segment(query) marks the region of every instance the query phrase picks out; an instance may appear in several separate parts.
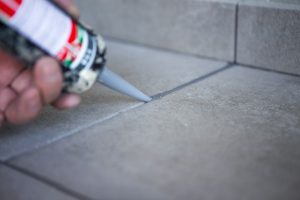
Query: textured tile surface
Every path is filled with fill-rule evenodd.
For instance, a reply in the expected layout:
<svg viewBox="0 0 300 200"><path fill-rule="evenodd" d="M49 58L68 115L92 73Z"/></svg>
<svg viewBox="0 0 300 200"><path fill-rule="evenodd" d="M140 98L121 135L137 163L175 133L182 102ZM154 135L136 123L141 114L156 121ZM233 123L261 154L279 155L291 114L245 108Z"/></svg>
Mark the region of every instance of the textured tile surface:
<svg viewBox="0 0 300 200"><path fill-rule="evenodd" d="M6 167L0 165L0 198L3 200L31 200L35 199L52 200L71 200L75 198L73 198L54 189L44 184L22 174Z"/></svg>
<svg viewBox="0 0 300 200"><path fill-rule="evenodd" d="M51 142L73 133L89 125L103 120L115 115L119 112L141 104L141 103L126 97L118 94L103 87L99 86L94 88L83 96L83 104L77 109L72 111L60 112L49 109L44 113L40 119L28 125L19 127L12 127L4 129L0 129L0 159L4 160L10 157ZM108 63L111 69L120 74L139 88L146 93L152 95L168 90L226 65L221 62L208 61L192 57L152 50L144 48L111 42L108 44L109 52L109 59Z"/></svg>
<svg viewBox="0 0 300 200"><path fill-rule="evenodd" d="M96 199L224 199L229 200L252 199L262 200L299 199L300 169L300 115L299 93L300 83L300 78L239 67L235 67L230 69L170 95L85 130L80 134L71 137L39 151L12 161L11 162Z"/></svg>
<svg viewBox="0 0 300 200"><path fill-rule="evenodd" d="M300 74L300 58L299 54L300 50L300 6L265 6L245 5L241 4L239 10L238 37L237 59L239 63L247 64L257 66L293 73Z"/></svg>
<svg viewBox="0 0 300 200"><path fill-rule="evenodd" d="M227 3L193 0L137 0L90 0L82 1L76 0L82 12L83 19L93 26L98 32L110 37L117 38L128 41L140 43L183 52L225 60L232 61L234 57L234 41L235 5Z"/></svg>
<svg viewBox="0 0 300 200"><path fill-rule="evenodd" d="M259 3L263 2L268 4L271 3L276 2L274 3L290 4L300 4L300 1L298 0L233 0L237 2L243 2L252 3L256 4L254 3Z"/></svg>
<svg viewBox="0 0 300 200"><path fill-rule="evenodd" d="M298 0L265 0L267 3L268 1L282 3L296 4L300 4L300 1Z"/></svg>

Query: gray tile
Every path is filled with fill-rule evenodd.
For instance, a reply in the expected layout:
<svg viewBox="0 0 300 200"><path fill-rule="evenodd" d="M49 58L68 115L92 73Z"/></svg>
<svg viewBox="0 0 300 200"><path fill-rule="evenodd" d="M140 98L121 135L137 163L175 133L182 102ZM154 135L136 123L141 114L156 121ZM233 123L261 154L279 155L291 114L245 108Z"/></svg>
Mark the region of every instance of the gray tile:
<svg viewBox="0 0 300 200"><path fill-rule="evenodd" d="M283 3L294 4L298 4L299 5L300 4L300 0L265 0L267 3L268 1L271 2L269 1L274 2Z"/></svg>
<svg viewBox="0 0 300 200"><path fill-rule="evenodd" d="M181 1L183 0L137 0L90 0L82 1L76 0L81 10L83 19L93 26L98 32L110 37L117 38L124 40L173 50L182 52L204 56L230 61L234 60L234 41L235 5L230 3L209 1L189 0Z"/></svg>
<svg viewBox="0 0 300 200"><path fill-rule="evenodd" d="M202 0L205 1L212 1L221 2L238 3L250 3L256 5L254 4L259 4L263 3L268 4L278 3L283 4L299 4L300 2L300 0Z"/></svg>
<svg viewBox="0 0 300 200"><path fill-rule="evenodd" d="M141 103L99 86L95 86L92 90L83 95L83 103L78 109L71 111L61 112L48 108L39 119L29 125L17 127L9 127L0 130L0 160L5 160L11 157L33 149L60 139L76 132L83 128L116 115L120 112L130 109L141 104ZM189 56L185 56L159 51L117 43L109 42L108 45L109 56L108 65L116 72L120 74L143 91L152 95L168 90L224 66L225 63L204 60Z"/></svg>
<svg viewBox="0 0 300 200"><path fill-rule="evenodd" d="M300 109L299 98L300 79L295 77L260 71L236 66L232 68L189 87L174 93L164 98L125 113L115 118L84 130L81 135L76 135L33 153L12 161L12 163L25 168L89 196L98 199L202 199L206 200L217 199L235 200L246 199L268 200L299 199L300 173L300 133Z"/></svg>
<svg viewBox="0 0 300 200"><path fill-rule="evenodd" d="M255 3L259 3L263 2L269 4L275 2L275 3L290 4L299 4L300 2L300 0L235 0L239 2Z"/></svg>
<svg viewBox="0 0 300 200"><path fill-rule="evenodd" d="M263 67L291 73L300 74L300 58L299 54L300 50L300 7L295 5L271 4L273 5L267 4L247 5L241 4L239 10L238 37L237 59L239 63Z"/></svg>
<svg viewBox="0 0 300 200"><path fill-rule="evenodd" d="M35 199L52 200L70 200L74 198L63 193L59 192L59 191L44 184L24 175L9 168L0 165L0 198L3 200L31 200Z"/></svg>

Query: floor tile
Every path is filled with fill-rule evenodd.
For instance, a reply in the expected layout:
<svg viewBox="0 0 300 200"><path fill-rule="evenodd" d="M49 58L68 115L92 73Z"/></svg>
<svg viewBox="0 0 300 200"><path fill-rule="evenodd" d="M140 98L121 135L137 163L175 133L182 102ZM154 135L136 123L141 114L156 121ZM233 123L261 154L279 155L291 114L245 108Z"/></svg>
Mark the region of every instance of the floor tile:
<svg viewBox="0 0 300 200"><path fill-rule="evenodd" d="M4 166L0 166L0 198L3 200L31 200L35 199L52 200L69 200L76 199L72 197L60 192L57 190L38 181L20 173Z"/></svg>
<svg viewBox="0 0 300 200"><path fill-rule="evenodd" d="M235 0L236 2L245 3L243 2L255 4L256 3L258 4L263 2L264 3L265 3L269 4L275 2L275 3L290 4L300 4L300 1L298 0Z"/></svg>
<svg viewBox="0 0 300 200"><path fill-rule="evenodd" d="M239 63L267 68L296 74L300 74L300 58L299 54L300 50L300 36L299 32L300 22L300 6L298 5L262 3L253 3L251 4L242 4L239 6L239 10L237 50L237 60Z"/></svg>
<svg viewBox="0 0 300 200"><path fill-rule="evenodd" d="M110 37L121 39L127 41L140 43L181 52L204 56L230 61L234 61L234 46L235 8L235 4L214 1L184 0L186 1L178 0L137 0L90 0L82 1L76 0L81 10L83 20L92 25L98 32Z"/></svg>
<svg viewBox="0 0 300 200"><path fill-rule="evenodd" d="M49 108L45 111L39 119L28 125L17 127L8 127L0 130L0 160L5 160L12 157L50 143L72 134L90 125L109 118L119 113L137 106L141 105L141 103L100 86L95 86L92 90L83 95L83 102L80 107L72 111L59 112ZM225 63L221 62L209 61L193 57L159 51L113 42L108 42L108 65L116 72L135 85L147 94L152 95L171 89L177 86L225 66Z"/></svg>
<svg viewBox="0 0 300 200"><path fill-rule="evenodd" d="M31 171L95 199L198 199L210 200L215 199L236 200L245 199L268 200L285 199L296 200L300 198L299 190L300 180L300 145L300 103L300 78L236 66L225 71L151 103L122 114L112 119L83 130L82 134L78 134L35 152L11 161L13 164Z"/></svg>

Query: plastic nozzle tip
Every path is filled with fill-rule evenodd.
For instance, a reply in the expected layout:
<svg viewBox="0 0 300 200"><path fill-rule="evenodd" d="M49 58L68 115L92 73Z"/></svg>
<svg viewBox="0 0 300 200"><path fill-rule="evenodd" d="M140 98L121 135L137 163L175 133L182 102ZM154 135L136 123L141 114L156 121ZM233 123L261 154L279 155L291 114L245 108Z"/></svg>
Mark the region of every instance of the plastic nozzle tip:
<svg viewBox="0 0 300 200"><path fill-rule="evenodd" d="M113 72L111 71L106 67L104 67L101 74L99 75L98 80L99 82L108 87L123 94L127 95L136 99L141 100L139 101L149 102L153 99L152 98L146 95L131 84Z"/></svg>

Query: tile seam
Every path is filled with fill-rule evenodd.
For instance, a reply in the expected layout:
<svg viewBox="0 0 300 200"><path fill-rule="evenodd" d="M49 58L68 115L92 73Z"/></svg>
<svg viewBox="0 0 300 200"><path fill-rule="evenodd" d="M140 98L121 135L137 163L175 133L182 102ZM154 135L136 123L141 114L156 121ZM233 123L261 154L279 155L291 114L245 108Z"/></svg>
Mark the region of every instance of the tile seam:
<svg viewBox="0 0 300 200"><path fill-rule="evenodd" d="M195 79L183 84L176 87L170 90L160 93L157 94L153 96L152 95L153 101L158 100L168 95L183 89L187 87L202 81L213 76L225 71L231 68L236 64L232 63L228 63L227 65L217 70L215 70L205 75L199 77Z"/></svg>
<svg viewBox="0 0 300 200"><path fill-rule="evenodd" d="M43 177L43 176L36 174L33 172L31 172L31 171L18 166L10 163L8 162L4 162L3 165L26 176L31 178L48 186L57 190L62 193L72 197L76 199L83 200L91 200L91 198L79 193L72 190L56 182L55 182Z"/></svg>
<svg viewBox="0 0 300 200"><path fill-rule="evenodd" d="M238 27L239 19L239 5L237 2L235 9L235 20L234 24L235 22L234 38L234 63L237 63L238 49L238 31L239 25Z"/></svg>

